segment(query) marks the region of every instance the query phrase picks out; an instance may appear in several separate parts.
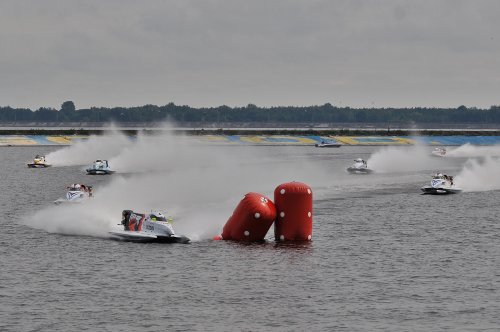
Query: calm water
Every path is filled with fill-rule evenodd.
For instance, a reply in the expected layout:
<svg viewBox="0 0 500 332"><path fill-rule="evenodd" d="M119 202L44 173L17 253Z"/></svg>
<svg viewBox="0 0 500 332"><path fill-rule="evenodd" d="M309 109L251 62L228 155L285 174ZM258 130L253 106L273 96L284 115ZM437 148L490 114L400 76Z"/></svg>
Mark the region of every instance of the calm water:
<svg viewBox="0 0 500 332"><path fill-rule="evenodd" d="M199 240L187 245L139 244L118 242L98 237L60 234L25 226L21 220L46 207L63 194L65 184L77 182L91 184L98 190L107 186L111 177L86 177L79 167L57 167L41 170L28 169L24 163L38 153L46 154L55 149L50 147L0 147L1 168L0 297L0 331L259 331L437 331L500 331L500 222L500 191L466 192L456 195L438 197L419 195L419 187L425 184L434 168L363 176L348 175L343 170L357 156L368 158L377 147L345 147L334 149L259 147L269 150L274 157L263 162L266 167L282 167L295 162L297 175L307 173L303 159L332 169L328 178L314 182L314 234L312 243L279 245L270 239L266 244L244 244ZM440 164L452 172L459 172L463 159ZM255 162L256 169L265 166ZM73 222L69 214L66 222Z"/></svg>

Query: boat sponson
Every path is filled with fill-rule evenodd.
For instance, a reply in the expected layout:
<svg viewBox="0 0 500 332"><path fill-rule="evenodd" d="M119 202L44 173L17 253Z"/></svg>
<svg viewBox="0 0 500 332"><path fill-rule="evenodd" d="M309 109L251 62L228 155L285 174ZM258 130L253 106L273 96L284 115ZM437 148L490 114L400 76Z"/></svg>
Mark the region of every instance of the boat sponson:
<svg viewBox="0 0 500 332"><path fill-rule="evenodd" d="M184 236L172 235L174 236L159 236L151 234L147 234L143 232L123 231L112 231L110 233L114 239L131 242L148 242L171 243L189 243L190 239Z"/></svg>
<svg viewBox="0 0 500 332"><path fill-rule="evenodd" d="M46 168L52 166L48 164L39 164L31 163L26 165L30 168Z"/></svg>
<svg viewBox="0 0 500 332"><path fill-rule="evenodd" d="M87 172L87 174L92 175L107 175L112 174L116 171L104 170L100 170L88 169Z"/></svg>
<svg viewBox="0 0 500 332"><path fill-rule="evenodd" d="M352 174L369 174L373 172L373 170L367 168L365 169L361 169L352 167L348 167L350 168L347 168L347 172L351 173Z"/></svg>
<svg viewBox="0 0 500 332"><path fill-rule="evenodd" d="M453 188L454 189L448 188L435 188L430 186L426 186L421 188L423 194L442 195L447 194L455 194L461 192L461 189L457 189Z"/></svg>

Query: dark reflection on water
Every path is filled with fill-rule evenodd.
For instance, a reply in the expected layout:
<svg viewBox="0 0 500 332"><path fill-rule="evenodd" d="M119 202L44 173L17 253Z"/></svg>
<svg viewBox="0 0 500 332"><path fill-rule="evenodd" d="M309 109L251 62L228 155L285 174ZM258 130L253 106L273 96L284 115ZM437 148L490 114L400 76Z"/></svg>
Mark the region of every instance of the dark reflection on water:
<svg viewBox="0 0 500 332"><path fill-rule="evenodd" d="M276 249L296 251L305 251L312 250L313 245L313 241L295 241L277 242L273 240L264 240L266 241L252 242L241 242L229 241L225 243L236 248L242 247L246 250L271 250Z"/></svg>
<svg viewBox="0 0 500 332"><path fill-rule="evenodd" d="M326 184L315 192L313 241L309 243L275 243L272 232L263 243L242 243L203 240L186 245L142 244L114 241L102 238L53 234L18 224L20 218L46 206L60 194L61 184L86 180L79 167L52 168L41 175L18 166L37 153L46 153L48 148L0 149L2 161L0 203L2 214L0 218L0 331L72 331L76 330L107 331L268 331L411 331L460 330L495 331L500 329L498 314L500 310L500 225L498 221L500 192L494 191L436 197L419 195L419 188L428 177L427 173L383 175L379 187L371 177L353 178L341 172L335 175L339 185ZM358 150L346 148L335 152L339 160L329 160L328 152L311 152L333 169L342 169ZM292 148L292 160L308 157L311 149ZM287 160L289 155L276 153L278 165ZM97 187L110 179L101 177L92 179ZM376 148L360 148L367 155Z"/></svg>
<svg viewBox="0 0 500 332"><path fill-rule="evenodd" d="M277 249L286 250L290 250L298 252L307 252L312 250L313 248L313 242L311 241L302 241L298 242L275 242L273 246Z"/></svg>

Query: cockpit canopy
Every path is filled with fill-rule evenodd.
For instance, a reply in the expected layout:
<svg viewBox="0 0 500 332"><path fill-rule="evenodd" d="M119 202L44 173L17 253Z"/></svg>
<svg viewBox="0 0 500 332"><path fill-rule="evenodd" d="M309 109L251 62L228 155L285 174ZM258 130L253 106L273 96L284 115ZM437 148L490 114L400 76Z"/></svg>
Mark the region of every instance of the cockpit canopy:
<svg viewBox="0 0 500 332"><path fill-rule="evenodd" d="M436 173L433 177L433 179L440 179L447 180L451 180L454 178L451 176L449 176L445 174L440 173Z"/></svg>
<svg viewBox="0 0 500 332"><path fill-rule="evenodd" d="M166 217L160 212L155 212L150 214L150 219L154 221L167 221Z"/></svg>
<svg viewBox="0 0 500 332"><path fill-rule="evenodd" d="M108 162L107 160L103 160L97 159L92 166L95 169L100 169L107 168L109 167Z"/></svg>

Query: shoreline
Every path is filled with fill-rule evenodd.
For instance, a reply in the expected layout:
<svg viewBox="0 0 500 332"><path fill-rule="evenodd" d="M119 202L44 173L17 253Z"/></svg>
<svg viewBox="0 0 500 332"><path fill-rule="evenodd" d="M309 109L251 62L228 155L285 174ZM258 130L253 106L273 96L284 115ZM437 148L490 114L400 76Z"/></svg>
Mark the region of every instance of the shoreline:
<svg viewBox="0 0 500 332"><path fill-rule="evenodd" d="M323 142L336 144L340 147L345 146L401 146L405 145L450 146L459 146L467 144L485 146L500 145L500 132L495 135L462 135L418 135L382 135L333 135L289 134L283 134L279 135L266 133L267 134L236 134L232 135L206 132L202 135L196 134L182 134L196 144L235 146L247 145L262 146L309 146L313 147L317 144ZM50 134L30 134L26 135L20 134L0 135L0 146L8 147L23 146L68 146L88 139L94 133L73 135L60 135L52 133ZM138 133L120 132L131 139L135 139ZM318 147L318 148L332 150L336 147ZM112 131L98 133L98 135L110 134ZM156 135L158 132L151 133L147 132L146 134Z"/></svg>
<svg viewBox="0 0 500 332"><path fill-rule="evenodd" d="M0 136L24 135L35 136L70 136L79 135L83 136L96 135L101 135L112 132L120 132L124 134L134 136L140 134L152 135L166 133L177 135L200 136L204 136L217 135L221 136L246 135L263 135L272 136L277 135L300 136L379 136L383 137L392 136L413 137L420 136L500 136L500 129L465 128L459 129L452 128L448 129L399 129L377 128L191 128L175 127L157 128L153 127L147 128L120 127L98 128L94 127L84 128L59 128L55 127L35 128L26 128L0 127Z"/></svg>

